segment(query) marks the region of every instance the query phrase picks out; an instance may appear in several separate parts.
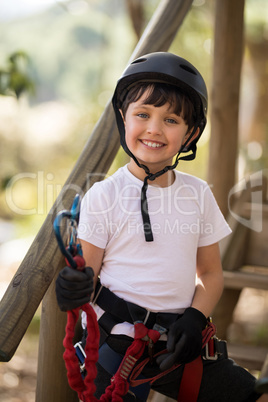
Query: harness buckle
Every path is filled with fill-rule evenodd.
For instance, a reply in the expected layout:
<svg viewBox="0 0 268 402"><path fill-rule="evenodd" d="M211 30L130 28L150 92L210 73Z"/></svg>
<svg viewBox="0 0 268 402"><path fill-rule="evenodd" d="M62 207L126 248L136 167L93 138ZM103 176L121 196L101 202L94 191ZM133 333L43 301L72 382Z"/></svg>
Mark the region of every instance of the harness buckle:
<svg viewBox="0 0 268 402"><path fill-rule="evenodd" d="M219 353L218 353L216 345L217 338L216 337L212 337L206 344L204 348L204 351L202 356L203 360L209 360L214 361L218 360ZM213 352L212 355L210 349L211 343L212 341L213 343Z"/></svg>

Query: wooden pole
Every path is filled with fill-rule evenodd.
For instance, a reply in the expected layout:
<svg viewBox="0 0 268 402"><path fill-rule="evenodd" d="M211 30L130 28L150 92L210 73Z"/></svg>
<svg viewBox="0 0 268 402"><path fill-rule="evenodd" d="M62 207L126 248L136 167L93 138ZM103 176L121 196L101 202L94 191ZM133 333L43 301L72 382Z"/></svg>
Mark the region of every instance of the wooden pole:
<svg viewBox="0 0 268 402"><path fill-rule="evenodd" d="M210 104L211 116L211 134L209 155L208 176L208 183L212 185L212 190L221 210L226 217L228 214L228 196L229 192L235 183L236 171L236 165L238 146L238 120L240 83L241 67L244 47L243 38L243 26L244 0L216 0L215 23L214 59L212 89ZM240 290L232 289L225 289L223 293L220 301L214 310L213 317L217 326L217 333L220 338L226 339L227 326L230 322L232 318L233 310L239 298Z"/></svg>
<svg viewBox="0 0 268 402"><path fill-rule="evenodd" d="M230 190L235 184L237 152L238 146L238 120L239 98L241 67L244 47L243 36L243 22L244 0L216 0L215 25L214 58L212 89L210 104L211 116L211 133L208 170L208 183L213 185L212 189L220 208L226 217L228 210L228 195Z"/></svg>
<svg viewBox="0 0 268 402"><path fill-rule="evenodd" d="M76 392L69 387L63 355L64 350L63 345L63 340L65 335L66 313L61 312L57 306L55 294L55 282L53 281L46 294L43 300L39 341L38 367L37 378L36 401L49 401L53 402L60 401L76 402L79 400Z"/></svg>

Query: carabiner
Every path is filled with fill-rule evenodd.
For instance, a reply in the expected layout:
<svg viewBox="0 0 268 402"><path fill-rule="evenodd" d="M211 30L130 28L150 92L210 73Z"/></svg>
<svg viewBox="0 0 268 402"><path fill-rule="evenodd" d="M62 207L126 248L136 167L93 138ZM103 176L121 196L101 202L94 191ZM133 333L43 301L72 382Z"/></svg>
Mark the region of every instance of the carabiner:
<svg viewBox="0 0 268 402"><path fill-rule="evenodd" d="M78 254L82 255L82 251L81 246L77 241L77 235L76 231L79 220L80 208L81 198L79 194L75 195L72 206L70 211L66 210L63 210L58 213L54 221L53 226L56 237L60 250L67 260L72 268L77 269L77 264L72 256ZM64 218L67 218L69 225L69 231L70 231L68 240L69 244L67 248L65 247L60 230L60 226L61 222Z"/></svg>

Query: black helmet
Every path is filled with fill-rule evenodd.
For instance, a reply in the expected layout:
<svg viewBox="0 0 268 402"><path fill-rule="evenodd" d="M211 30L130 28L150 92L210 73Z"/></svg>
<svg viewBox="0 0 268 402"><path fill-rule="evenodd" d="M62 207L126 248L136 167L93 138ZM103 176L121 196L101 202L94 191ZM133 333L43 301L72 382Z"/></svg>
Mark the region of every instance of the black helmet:
<svg viewBox="0 0 268 402"><path fill-rule="evenodd" d="M195 67L185 59L170 53L164 52L157 52L142 56L133 61L126 69L117 83L112 101L119 131L121 144L126 153L131 156L137 165L145 170L146 175L141 193L141 210L146 241L153 241L153 236L148 209L148 204L146 194L148 186L148 180L154 180L169 170L174 169L177 165L180 159L191 160L195 158L196 150L196 144L202 133L205 127L207 119L207 91L205 83L201 75ZM167 166L162 170L155 173L151 173L147 166L141 164L131 152L128 148L125 139L125 126L120 111L123 102L130 88L138 82L164 83L176 86L186 95L187 95L194 105L196 116L193 129L186 143L178 151L175 163L171 166ZM192 154L179 157L180 153L191 151ZM199 127L199 134L196 138L194 135Z"/></svg>
<svg viewBox="0 0 268 402"><path fill-rule="evenodd" d="M131 156L133 156L128 149L125 142L125 130L121 115L119 111L126 96L130 88L138 82L156 82L170 84L179 87L190 99L194 105L197 117L195 124L195 130L199 127L200 131L198 137L187 146L177 152L184 152L193 151L195 156L196 144L202 133L205 127L207 119L207 89L203 78L197 69L190 63L186 60L174 54L166 52L155 52L138 58L131 63L125 70L122 75L117 84L112 101L116 115L118 128L119 129L121 144L126 152Z"/></svg>

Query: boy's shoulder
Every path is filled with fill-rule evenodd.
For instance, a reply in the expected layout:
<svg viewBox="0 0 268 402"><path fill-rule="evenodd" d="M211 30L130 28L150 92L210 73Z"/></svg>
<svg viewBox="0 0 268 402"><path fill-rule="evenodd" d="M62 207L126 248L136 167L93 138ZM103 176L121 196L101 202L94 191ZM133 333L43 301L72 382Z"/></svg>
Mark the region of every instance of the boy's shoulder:
<svg viewBox="0 0 268 402"><path fill-rule="evenodd" d="M115 173L104 178L104 180L99 181L95 183L94 184L91 188L91 193L96 192L110 192L114 193L114 192L118 191L119 188L123 188L121 186L129 180L126 170L127 170L127 166L123 166L118 169Z"/></svg>
<svg viewBox="0 0 268 402"><path fill-rule="evenodd" d="M196 186L198 187L202 186L209 187L207 182L204 180L192 175L188 173L183 172L176 170L174 170L177 180L177 181L183 185L186 185L196 187Z"/></svg>

